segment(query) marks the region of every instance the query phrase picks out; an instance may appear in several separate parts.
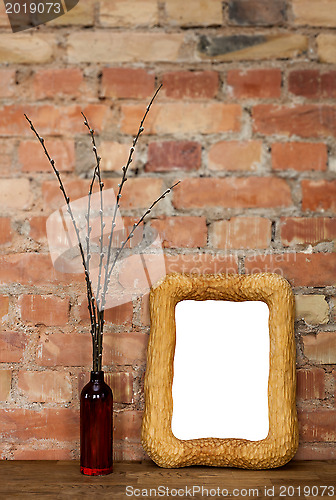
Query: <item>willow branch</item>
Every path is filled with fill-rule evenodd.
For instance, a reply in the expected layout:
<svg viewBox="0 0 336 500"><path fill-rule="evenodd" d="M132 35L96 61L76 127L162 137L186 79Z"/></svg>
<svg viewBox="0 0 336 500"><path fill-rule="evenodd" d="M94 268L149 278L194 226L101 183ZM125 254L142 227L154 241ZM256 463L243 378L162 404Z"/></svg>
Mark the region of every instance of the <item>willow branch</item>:
<svg viewBox="0 0 336 500"><path fill-rule="evenodd" d="M106 292L108 285L108 271L111 258L111 254L112 244L114 229L116 225L116 218L118 210L120 207L120 199L122 195L122 190L124 185L127 180L127 173L130 165L133 160L133 154L139 138L141 134L144 130L143 126L150 109L156 97L162 86L161 84L156 91L150 101L142 118L139 126L138 131L134 139L131 147L126 165L122 167L122 172L123 172L121 181L118 187L118 192L115 205L112 222L110 234L108 238L108 246L107 257L105 267L105 277L102 295L101 307L104 308L105 304L105 298Z"/></svg>
<svg viewBox="0 0 336 500"><path fill-rule="evenodd" d="M111 267L107 273L107 283L106 290L103 294L102 299L102 307L104 307L106 302L106 293L108 286L110 282L110 277L117 261L121 253L130 239L134 236L134 233L137 227L144 221L145 217L149 215L154 207L163 199L164 199L166 195L180 183L180 181L178 181L164 192L160 197L156 199L133 226L126 239L120 243L121 245L116 254L113 260Z"/></svg>
<svg viewBox="0 0 336 500"><path fill-rule="evenodd" d="M58 180L60 189L62 193L66 203L67 207L67 211L69 215L75 231L81 256L82 262L84 269L87 291L88 307L90 315L91 329L91 334L94 338L95 335L96 323L96 310L94 297L92 293L92 289L91 282L87 266L78 228L71 208L70 199L67 195L59 172L55 165L55 161L51 157L46 147L44 139L39 135L34 126L32 122L25 113L24 115L29 124L31 129L34 133L39 141L50 164Z"/></svg>
<svg viewBox="0 0 336 500"><path fill-rule="evenodd" d="M101 289L101 280L102 266L104 257L103 246L103 235L105 224L103 218L104 207L103 206L103 189L104 185L102 181L100 167L101 157L99 156L95 139L94 131L90 126L87 118L82 111L82 115L84 119L84 125L88 128L92 143L94 155L96 160L96 164L89 190L88 208L87 215L87 257L89 262L90 233L92 228L90 226L90 201L96 176L98 178L100 194L100 235L99 240L100 246L99 251L100 255L99 260L99 270L97 288L96 296L97 310L97 316L98 322L96 332L96 337L98 349L98 357L100 360L100 364L98 359L98 364L97 371L101 369L102 347L102 340L104 320L104 311L100 309L100 304L99 293Z"/></svg>

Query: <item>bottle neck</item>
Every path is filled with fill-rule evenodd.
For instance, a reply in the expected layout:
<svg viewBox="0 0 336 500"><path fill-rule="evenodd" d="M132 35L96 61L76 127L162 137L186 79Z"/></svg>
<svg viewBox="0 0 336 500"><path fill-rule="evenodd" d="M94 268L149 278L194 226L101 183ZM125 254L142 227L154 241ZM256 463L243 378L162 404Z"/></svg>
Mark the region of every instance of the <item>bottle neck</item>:
<svg viewBox="0 0 336 500"><path fill-rule="evenodd" d="M90 381L93 382L104 382L104 371L91 371L91 376Z"/></svg>

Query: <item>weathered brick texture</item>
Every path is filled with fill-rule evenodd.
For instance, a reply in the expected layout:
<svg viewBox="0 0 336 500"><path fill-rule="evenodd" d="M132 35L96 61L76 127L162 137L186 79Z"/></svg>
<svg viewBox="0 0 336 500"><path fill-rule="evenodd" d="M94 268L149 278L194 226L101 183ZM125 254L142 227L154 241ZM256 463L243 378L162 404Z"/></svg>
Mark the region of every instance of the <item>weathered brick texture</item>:
<svg viewBox="0 0 336 500"><path fill-rule="evenodd" d="M186 179L174 193L174 204L176 208L224 207L243 208L259 207L266 208L291 205L291 196L290 189L287 183L282 179L270 177L250 177L246 178L224 178Z"/></svg>
<svg viewBox="0 0 336 500"><path fill-rule="evenodd" d="M81 0L70 12L39 28L12 34L2 2L0 8L0 254L0 453L2 459L79 459L79 392L89 377L92 361L90 327L83 273L61 273L53 268L48 249L46 222L49 215L64 205L64 198L46 157L23 116L27 113L44 139L72 201L87 195L96 157L80 111L84 112L95 132L105 187L115 190L146 107L159 84L164 84L145 122L120 202L125 225L130 228L158 196L179 179L182 183L147 217L147 229L162 238L163 258L150 254L144 256L157 272L164 262L166 272L223 273L275 272L287 278L294 288L297 353L297 404L300 422L300 444L296 459L335 459L336 317L336 200L336 12L334 0L194 0L186 3L180 0ZM147 458L139 442L149 326L148 282L141 266L125 260L113 288L116 306L105 311L103 367L115 397L115 460L142 460ZM145 280L143 296L133 292Z"/></svg>
<svg viewBox="0 0 336 500"><path fill-rule="evenodd" d="M154 91L155 75L142 69L124 68L104 68L102 76L102 94L104 97L115 98L134 98L138 99L150 97Z"/></svg>
<svg viewBox="0 0 336 500"><path fill-rule="evenodd" d="M245 71L239 70L231 70L228 72L227 83L229 87L229 94L238 98L260 98L264 99L271 98L279 98L281 94L281 81L282 75L280 69L262 69L258 70L249 70Z"/></svg>
<svg viewBox="0 0 336 500"><path fill-rule="evenodd" d="M202 151L201 144L191 141L168 141L164 142L154 142L149 144L148 151L148 160L145 167L146 171L167 172L174 170L183 170L194 171L199 169L201 165L201 155Z"/></svg>
<svg viewBox="0 0 336 500"><path fill-rule="evenodd" d="M273 143L272 148L272 168L276 170L295 170L299 171L312 170L326 170L328 157L326 145L321 143L292 142L288 143Z"/></svg>
<svg viewBox="0 0 336 500"><path fill-rule="evenodd" d="M209 148L208 159L208 166L210 170L227 171L256 171L260 165L262 160L262 145L261 141L221 141L214 144Z"/></svg>
<svg viewBox="0 0 336 500"><path fill-rule="evenodd" d="M167 98L178 99L185 98L190 99L210 99L215 97L218 91L219 83L219 77L217 72L211 71L202 71L204 72L196 71L193 72L189 71L180 71L176 72L169 72L164 74L162 78L163 89L163 93Z"/></svg>
<svg viewBox="0 0 336 500"><path fill-rule="evenodd" d="M265 218L259 217L237 217L227 221L217 221L213 223L212 243L215 248L229 249L252 248L266 248L269 246L271 238L271 221Z"/></svg>
<svg viewBox="0 0 336 500"><path fill-rule="evenodd" d="M69 299L52 296L24 295L20 299L19 304L21 311L21 317L22 321L38 324L43 324L47 326L59 326L64 325L68 322L69 310Z"/></svg>
<svg viewBox="0 0 336 500"><path fill-rule="evenodd" d="M323 369L319 368L315 368L310 370L303 369L297 371L297 398L305 400L318 399L324 399L325 395L325 373Z"/></svg>

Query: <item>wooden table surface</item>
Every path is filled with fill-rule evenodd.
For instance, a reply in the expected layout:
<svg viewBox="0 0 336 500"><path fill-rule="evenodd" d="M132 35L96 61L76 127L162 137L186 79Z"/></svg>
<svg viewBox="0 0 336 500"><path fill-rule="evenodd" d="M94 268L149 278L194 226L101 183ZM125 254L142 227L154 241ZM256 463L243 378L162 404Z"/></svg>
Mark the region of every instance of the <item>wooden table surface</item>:
<svg viewBox="0 0 336 500"><path fill-rule="evenodd" d="M263 471L256 471L227 468L201 467L192 467L177 469L163 469L150 462L136 463L114 463L114 473L101 477L90 477L81 475L79 471L79 463L75 461L0 461L0 499L35 498L48 499L103 499L116 500L130 498L234 498L301 498L312 499L321 498L326 499L336 497L336 461L293 461L281 468Z"/></svg>

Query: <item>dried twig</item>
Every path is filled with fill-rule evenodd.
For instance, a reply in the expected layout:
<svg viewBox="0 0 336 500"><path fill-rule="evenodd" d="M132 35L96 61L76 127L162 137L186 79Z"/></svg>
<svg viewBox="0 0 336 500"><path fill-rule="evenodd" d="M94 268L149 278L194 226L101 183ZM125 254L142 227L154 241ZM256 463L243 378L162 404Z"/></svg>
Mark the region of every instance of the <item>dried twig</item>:
<svg viewBox="0 0 336 500"><path fill-rule="evenodd" d="M39 141L58 180L60 189L67 205L67 211L69 215L75 231L83 265L87 289L88 309L89 309L91 326L91 332L93 344L93 361L95 357L95 351L97 347L95 340L95 336L97 320L96 307L95 300L92 291L92 285L87 267L83 248L80 237L79 231L71 208L70 199L67 194L64 187L60 174L55 165L55 161L51 157L46 147L44 139L37 132L32 122L25 113L24 115L34 133Z"/></svg>
<svg viewBox="0 0 336 500"><path fill-rule="evenodd" d="M103 235L105 224L103 218L104 214L103 199L103 189L104 185L101 178L100 164L101 158L98 154L95 138L94 131L90 126L87 117L82 113L84 120L84 125L88 128L91 138L93 149L95 155L96 163L89 189L88 200L88 208L86 216L87 225L86 244L86 260L78 228L70 204L70 199L67 195L59 172L56 168L54 160L50 156L43 138L39 135L30 119L24 115L43 148L44 152L47 157L58 180L60 188L64 197L69 215L73 225L77 238L86 279L88 307L90 315L92 343L93 347L93 370L98 371L102 369L102 341L104 322L104 309L106 302L106 295L112 272L120 255L127 243L134 235L135 230L144 220L158 202L164 198L173 189L178 185L180 180L164 192L160 197L155 200L134 225L124 241L122 241L111 263L111 259L112 241L116 224L117 213L120 206L120 199L122 195L122 190L127 178L128 169L132 161L135 148L141 134L144 130L143 125L153 102L162 86L160 85L153 96L140 123L139 129L132 143L126 165L122 167L122 178L119 187L114 209L110 233L108 239L108 246L106 263L104 267L104 284L102 277L103 261L105 257L103 249ZM98 178L100 194L100 226L99 251L100 255L99 260L99 271L96 297L94 297L92 289L92 282L90 278L90 236L92 229L90 222L91 200L94 184Z"/></svg>
<svg viewBox="0 0 336 500"><path fill-rule="evenodd" d="M107 286L106 291L110 282L110 277L112 273L116 263L121 253L128 241L132 238L137 227L142 223L146 216L150 214L155 205L161 200L173 189L181 182L178 181L164 192L160 197L155 200L134 225L132 229L125 240L121 242L121 245L116 254L113 260L111 267L107 273ZM103 295L102 302L102 307L104 307L106 302L105 295Z"/></svg>
<svg viewBox="0 0 336 500"><path fill-rule="evenodd" d="M99 156L95 139L94 131L90 126L87 118L82 111L82 115L84 119L84 125L88 128L91 138L94 153L96 161L96 164L89 190L88 199L88 208L86 216L87 220L87 234L86 238L87 244L87 265L89 270L90 250L90 233L92 229L90 226L90 211L91 199L95 178L98 178L100 194L100 208L99 212L100 216L100 230L99 245L100 243L99 252L99 271L96 295L97 311L97 320L98 320L95 333L98 352L98 358L102 358L102 340L104 320L104 310L100 306L100 302L99 293L101 289L101 281L102 265L104 257L103 246L103 235L105 224L103 217L104 210L103 201L103 190L104 184L102 181L100 167L101 157Z"/></svg>
<svg viewBox="0 0 336 500"><path fill-rule="evenodd" d="M141 134L144 130L143 126L150 109L156 97L162 86L161 84L156 91L153 96L147 107L139 126L138 131L133 141L132 146L130 149L129 156L126 165L122 167L122 172L123 172L121 181L118 187L119 187L114 210L110 234L108 238L108 246L107 257L105 267L105 277L103 290L102 295L101 303L101 307L104 308L106 301L106 293L108 285L108 280L111 273L108 275L111 256L112 242L114 230L116 223L115 224L118 209L120 208L120 199L122 195L122 190L124 185L127 180L127 172L132 160L133 155L136 145Z"/></svg>

